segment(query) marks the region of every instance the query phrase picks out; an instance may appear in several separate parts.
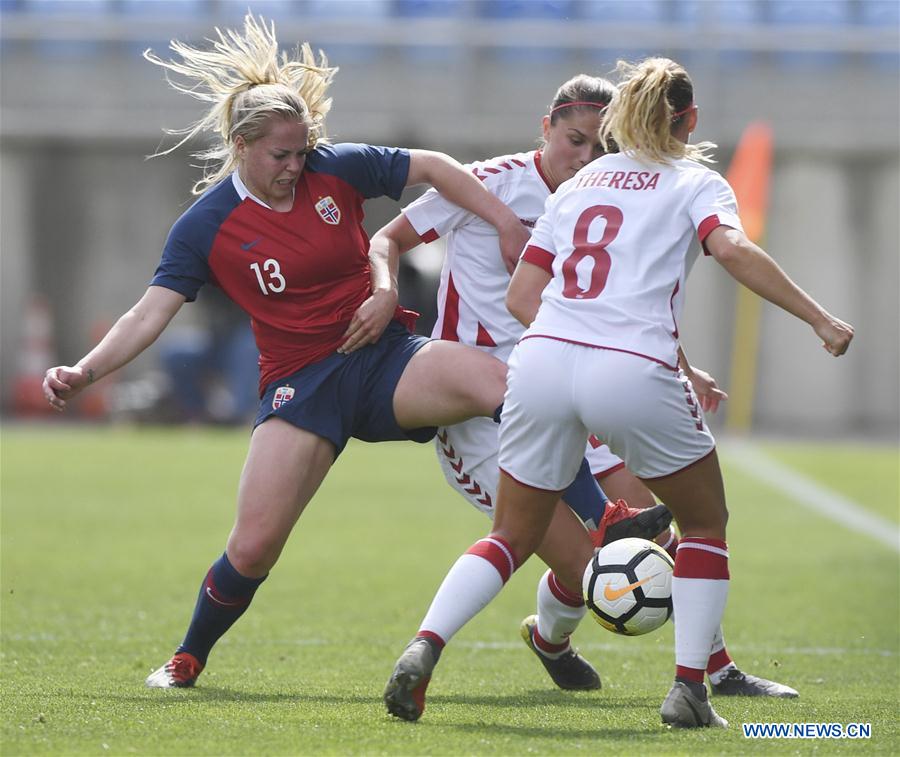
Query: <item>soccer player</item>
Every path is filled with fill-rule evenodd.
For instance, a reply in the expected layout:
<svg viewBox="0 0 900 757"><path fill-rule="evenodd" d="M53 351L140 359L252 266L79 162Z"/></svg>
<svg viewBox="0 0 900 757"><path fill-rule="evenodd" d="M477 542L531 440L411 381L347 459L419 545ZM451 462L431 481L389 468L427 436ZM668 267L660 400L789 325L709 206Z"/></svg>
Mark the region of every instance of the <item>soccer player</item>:
<svg viewBox="0 0 900 757"><path fill-rule="evenodd" d="M172 226L158 267L145 294L77 364L47 369L43 390L50 404L59 411L79 392L132 360L155 341L185 302L193 301L204 283L213 282L249 314L260 353L260 405L239 486L236 520L224 550L203 579L187 633L173 657L146 679L149 687L193 686L213 646L245 610L274 565L294 525L350 437L373 441L404 439L430 441L438 426L496 412L505 390L505 364L466 345L414 336L409 330L415 314L397 307L397 261L369 242L361 224L363 199L384 195L397 199L405 186L427 182L492 225L508 255L518 254L529 237L516 216L471 173L443 153L355 144L328 145L323 122L332 104L326 93L335 71L303 44L294 57L279 54L274 28L248 14L241 31L221 31L211 50L170 43L180 60L163 61L148 51L145 57L174 77L173 86L211 104L199 122L183 131L183 142L209 131L218 141L199 156L212 164L193 190L202 195Z"/></svg>
<svg viewBox="0 0 900 757"><path fill-rule="evenodd" d="M495 232L477 217L449 201L432 189L403 209L403 213L376 234L403 251L443 236L447 241L438 296L438 318L431 336L476 346L505 362L525 329L503 304L512 265L503 259ZM605 153L599 135L604 110L616 95L615 86L606 79L580 74L560 85L542 122L542 146L538 150L502 156L467 166L532 229L543 212L546 199L581 168ZM550 568L538 582L536 614L526 617L521 624L522 638L561 689L600 689L600 677L587 660L571 647L570 638L586 612L579 581L571 586ZM615 503L603 511L586 487L573 487L562 496L591 530L601 524L606 534L590 534L595 545L621 537L619 519L630 519L625 534L653 538L658 534L638 531L635 510L658 507L653 495L597 437L590 437L586 455L592 474ZM492 517L499 476L497 457L499 442L497 425L484 417L439 429L434 444L447 482L477 509ZM719 633L708 671L717 695L796 697L795 689L741 672L732 660ZM584 535L572 528L567 539L561 532L536 552L549 566L564 565L574 549L581 548L580 559L591 557ZM691 367L685 357L679 361L705 412L715 412L726 395L707 372ZM676 536L667 529L660 536L659 543L675 557Z"/></svg>
<svg viewBox="0 0 900 757"><path fill-rule="evenodd" d="M683 306L685 278L692 264L691 241L696 233L706 251L740 283L809 324L830 355L843 355L853 336L853 328L828 313L792 281L763 250L745 238L732 191L722 177L705 166L711 144L688 144L698 119L691 80L681 66L665 58L651 58L636 65L619 63L624 80L601 125L601 139L613 138L622 152L599 157L552 195L514 274L506 299L510 310L528 329L512 353L500 433L500 479L492 532L459 558L445 578L419 631L395 665L385 696L412 713L424 706L425 691L444 644L497 592L543 538L557 498L578 470L589 434L596 434L673 512L683 535L677 550L673 583L676 679L661 708L662 722L679 727L728 726L710 706L703 680L724 610L728 590L727 509L714 440L699 411L696 395L678 372L677 324Z"/></svg>
<svg viewBox="0 0 900 757"><path fill-rule="evenodd" d="M524 329L503 304L515 259L503 258L495 231L468 210L461 208L434 190L429 190L374 236L402 253L423 242L447 236L447 248L438 295L438 318L431 337L472 345L505 362ZM569 637L586 612L581 590L581 572L595 547L624 536L655 537L668 526L669 512L654 502L642 513L627 506L623 500L607 504L602 492L583 481L563 492L562 499L591 531L590 535L562 511L555 519L548 538L537 553L551 567L538 583L538 613L523 620L521 634L558 686L572 690L601 688L598 672L571 646ZM615 95L615 85L604 79L580 74L560 86L542 123L543 147L539 150L503 156L467 166L530 229L541 214L547 197L565 180L602 153L598 135L603 111ZM447 482L477 509L492 517L499 473L497 465L498 425L488 418L476 418L439 429L434 444ZM578 474L591 470L585 465ZM574 562L575 570L565 571Z"/></svg>

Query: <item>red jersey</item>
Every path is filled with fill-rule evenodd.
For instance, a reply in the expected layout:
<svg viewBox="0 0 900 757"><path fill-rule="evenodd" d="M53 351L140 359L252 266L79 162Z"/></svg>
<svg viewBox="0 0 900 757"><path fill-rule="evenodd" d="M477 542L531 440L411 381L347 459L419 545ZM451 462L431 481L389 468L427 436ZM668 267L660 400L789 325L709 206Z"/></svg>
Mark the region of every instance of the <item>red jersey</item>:
<svg viewBox="0 0 900 757"><path fill-rule="evenodd" d="M249 195L236 173L205 192L176 222L169 233L160 264L150 284L173 289L193 301L204 282L215 283L249 315L260 354L260 392L271 382L335 352L354 313L370 294L369 239L362 226L364 199L384 195L398 200L408 178L409 151L358 144L321 145L310 154L296 186L293 207L288 213L276 212ZM409 314L398 307L398 316Z"/></svg>

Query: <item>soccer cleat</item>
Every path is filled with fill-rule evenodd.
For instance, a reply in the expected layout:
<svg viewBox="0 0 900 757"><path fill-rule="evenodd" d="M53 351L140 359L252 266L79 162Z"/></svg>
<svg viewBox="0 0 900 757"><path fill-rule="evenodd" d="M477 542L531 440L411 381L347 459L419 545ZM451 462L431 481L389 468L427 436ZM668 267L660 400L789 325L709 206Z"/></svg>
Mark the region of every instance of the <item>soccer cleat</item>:
<svg viewBox="0 0 900 757"><path fill-rule="evenodd" d="M537 624L537 615L530 615L523 620L520 627L520 632L524 641L539 659L556 685L560 688L566 690L596 690L601 688L601 680L595 668L575 650L570 648L558 658L552 659L541 653L534 643L534 635Z"/></svg>
<svg viewBox="0 0 900 757"><path fill-rule="evenodd" d="M425 693L433 670L440 655L437 645L429 639L417 636L407 646L397 662L384 690L383 699L389 714L408 721L417 721L425 710Z"/></svg>
<svg viewBox="0 0 900 757"><path fill-rule="evenodd" d="M145 681L147 687L154 688L180 688L193 686L204 667L194 656L188 653L183 652L176 654L163 666L151 673Z"/></svg>
<svg viewBox="0 0 900 757"><path fill-rule="evenodd" d="M794 689L782 684L747 674L736 668L731 668L720 682L711 686L713 693L718 696L762 696L780 698L797 698L800 694Z"/></svg>
<svg viewBox="0 0 900 757"><path fill-rule="evenodd" d="M708 699L701 699L692 692L688 685L680 681L676 681L662 704L660 712L663 723L676 728L687 728L710 727L726 728L729 723L714 711Z"/></svg>
<svg viewBox="0 0 900 757"><path fill-rule="evenodd" d="M594 545L599 548L619 539L635 537L652 540L668 528L672 520L672 515L665 505L659 504L649 508L641 509L629 507L623 499L614 502L608 502L598 528L590 533Z"/></svg>

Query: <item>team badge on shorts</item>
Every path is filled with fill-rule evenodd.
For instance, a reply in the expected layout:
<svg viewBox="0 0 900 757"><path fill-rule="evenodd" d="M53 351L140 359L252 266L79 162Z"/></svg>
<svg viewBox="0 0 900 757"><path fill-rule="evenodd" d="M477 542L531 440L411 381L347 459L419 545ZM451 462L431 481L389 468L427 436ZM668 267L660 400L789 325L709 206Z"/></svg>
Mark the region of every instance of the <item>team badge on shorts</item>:
<svg viewBox="0 0 900 757"><path fill-rule="evenodd" d="M326 196L318 201L315 205L316 210L324 221L331 225L338 225L341 218L341 211L331 196Z"/></svg>
<svg viewBox="0 0 900 757"><path fill-rule="evenodd" d="M273 399L272 404L273 409L277 409L291 400L295 393L295 388L288 386L283 386L276 389Z"/></svg>

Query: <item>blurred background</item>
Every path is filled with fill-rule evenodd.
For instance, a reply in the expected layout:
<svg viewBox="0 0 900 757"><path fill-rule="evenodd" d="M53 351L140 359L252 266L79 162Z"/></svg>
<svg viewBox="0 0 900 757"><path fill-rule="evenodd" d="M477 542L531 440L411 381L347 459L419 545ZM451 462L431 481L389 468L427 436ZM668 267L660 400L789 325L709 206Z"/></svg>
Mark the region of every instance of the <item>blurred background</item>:
<svg viewBox="0 0 900 757"><path fill-rule="evenodd" d="M830 311L857 327L849 355L836 361L824 354L809 328L771 307L737 319L738 287L709 259L698 261L691 276L682 336L692 362L711 371L748 413L732 430L826 438L866 437L896 442L900 418L900 2L894 0L250 0L0 0L0 405L5 420L49 417L38 386L47 366L76 361L143 292L156 266L169 227L191 202L190 187L200 175L187 151L145 161L164 141L163 129L184 127L201 114L199 103L166 87L161 71L140 58L147 46L166 58L168 39L197 43L220 27L238 27L247 9L273 20L284 48L306 39L339 67L328 129L331 139L443 150L463 161L533 149L540 133L540 120L560 83L580 72L610 76L616 61L660 53L684 64L693 77L702 120L696 137L717 142L718 169L724 173L747 125L765 121L774 134L774 162L764 245L787 271ZM232 423L245 421L256 405L255 351L242 316L207 286L195 305L183 309L156 346L79 400L69 420ZM442 250L439 242L405 255L400 300L423 313L420 330L430 332ZM389 200L366 205L370 233L400 209ZM728 425L728 410L712 423Z"/></svg>

